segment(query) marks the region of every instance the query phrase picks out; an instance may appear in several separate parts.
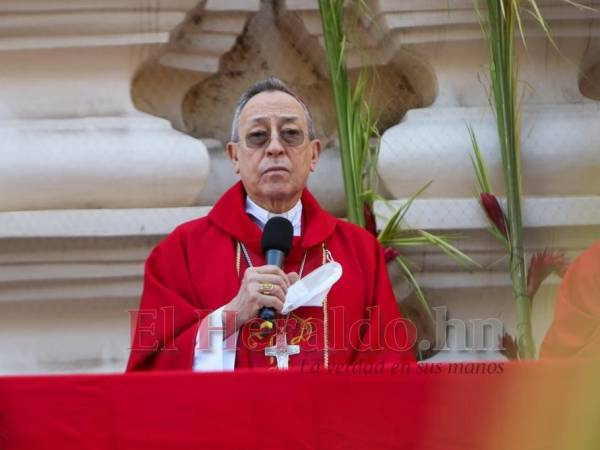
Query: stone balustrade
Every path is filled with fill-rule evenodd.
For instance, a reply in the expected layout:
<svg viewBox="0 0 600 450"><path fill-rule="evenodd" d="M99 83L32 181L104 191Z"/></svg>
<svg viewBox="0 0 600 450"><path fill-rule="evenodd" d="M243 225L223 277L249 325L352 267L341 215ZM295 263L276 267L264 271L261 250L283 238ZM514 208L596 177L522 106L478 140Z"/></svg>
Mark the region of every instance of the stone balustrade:
<svg viewBox="0 0 600 450"><path fill-rule="evenodd" d="M206 213L199 209L163 208L194 205L206 182L210 164L203 142L174 130L168 120L138 112L132 100L131 85L141 67L164 54L173 34L199 2L195 0L177 0L150 3L144 0L10 0L0 3L0 259L0 373L75 371L117 371L123 369L128 350L129 312L138 306L144 261L153 245L177 224Z"/></svg>
<svg viewBox="0 0 600 450"><path fill-rule="evenodd" d="M137 107L141 110L156 116L167 118L177 130L187 131L182 108L185 97L193 87L209 77L219 72L222 59L234 46L246 28L248 21L260 8L260 0L237 1L209 0L205 2L194 2L198 5L190 11L186 19L172 37L166 51L153 61L147 61L144 67L138 73L132 87L133 95Z"/></svg>
<svg viewBox="0 0 600 450"><path fill-rule="evenodd" d="M7 1L0 4L0 64L2 70L0 90L0 211L43 209L161 207L193 205L206 181L209 168L208 152L201 142L173 130L167 121L138 112L132 103L131 84L136 71L147 61L163 53L171 32L185 20L186 14L198 2L177 0L156 8L138 0L117 1L78 0L74 1Z"/></svg>

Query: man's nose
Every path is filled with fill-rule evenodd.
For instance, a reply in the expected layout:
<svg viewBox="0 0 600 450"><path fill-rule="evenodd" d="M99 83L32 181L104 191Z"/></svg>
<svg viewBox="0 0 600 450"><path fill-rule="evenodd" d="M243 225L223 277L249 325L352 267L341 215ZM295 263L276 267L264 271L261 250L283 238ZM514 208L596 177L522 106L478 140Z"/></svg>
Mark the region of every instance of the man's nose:
<svg viewBox="0 0 600 450"><path fill-rule="evenodd" d="M283 144L281 142L280 137L278 133L274 131L271 136L271 138L267 147L266 151L269 156L278 156L285 151Z"/></svg>

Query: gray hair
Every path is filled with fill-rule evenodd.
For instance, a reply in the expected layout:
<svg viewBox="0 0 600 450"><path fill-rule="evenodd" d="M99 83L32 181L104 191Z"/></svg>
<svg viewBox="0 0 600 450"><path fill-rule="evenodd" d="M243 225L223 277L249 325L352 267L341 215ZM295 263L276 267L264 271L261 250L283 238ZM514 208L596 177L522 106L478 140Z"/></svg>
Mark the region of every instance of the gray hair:
<svg viewBox="0 0 600 450"><path fill-rule="evenodd" d="M316 134L311 113L303 100L288 87L283 81L275 77L271 76L256 83L248 88L241 96L235 111L232 124L231 141L238 142L239 138L238 131L240 115L243 109L251 98L263 92L272 91L281 91L295 98L302 106L306 116L308 129L309 139L312 140L316 138Z"/></svg>

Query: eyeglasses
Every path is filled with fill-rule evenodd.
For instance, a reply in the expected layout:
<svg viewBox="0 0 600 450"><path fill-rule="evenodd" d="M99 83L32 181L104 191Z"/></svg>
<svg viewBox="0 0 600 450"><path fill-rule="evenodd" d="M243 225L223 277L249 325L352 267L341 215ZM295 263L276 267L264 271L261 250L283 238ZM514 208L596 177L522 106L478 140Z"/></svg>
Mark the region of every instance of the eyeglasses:
<svg viewBox="0 0 600 450"><path fill-rule="evenodd" d="M299 147L305 142L304 133L301 129L288 127L280 130L278 134L281 143L287 147ZM245 136L245 143L248 148L255 149L261 149L266 147L271 141L273 134L266 130L260 129L258 130L252 131Z"/></svg>

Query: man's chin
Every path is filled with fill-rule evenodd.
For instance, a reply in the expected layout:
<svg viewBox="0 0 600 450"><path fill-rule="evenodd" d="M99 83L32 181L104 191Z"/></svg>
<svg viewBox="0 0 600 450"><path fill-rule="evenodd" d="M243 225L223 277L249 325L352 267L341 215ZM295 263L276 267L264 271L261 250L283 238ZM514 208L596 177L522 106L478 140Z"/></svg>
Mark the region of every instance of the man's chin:
<svg viewBox="0 0 600 450"><path fill-rule="evenodd" d="M261 189L265 197L277 200L292 198L298 194L297 190L290 183L282 182L274 182L263 185Z"/></svg>

